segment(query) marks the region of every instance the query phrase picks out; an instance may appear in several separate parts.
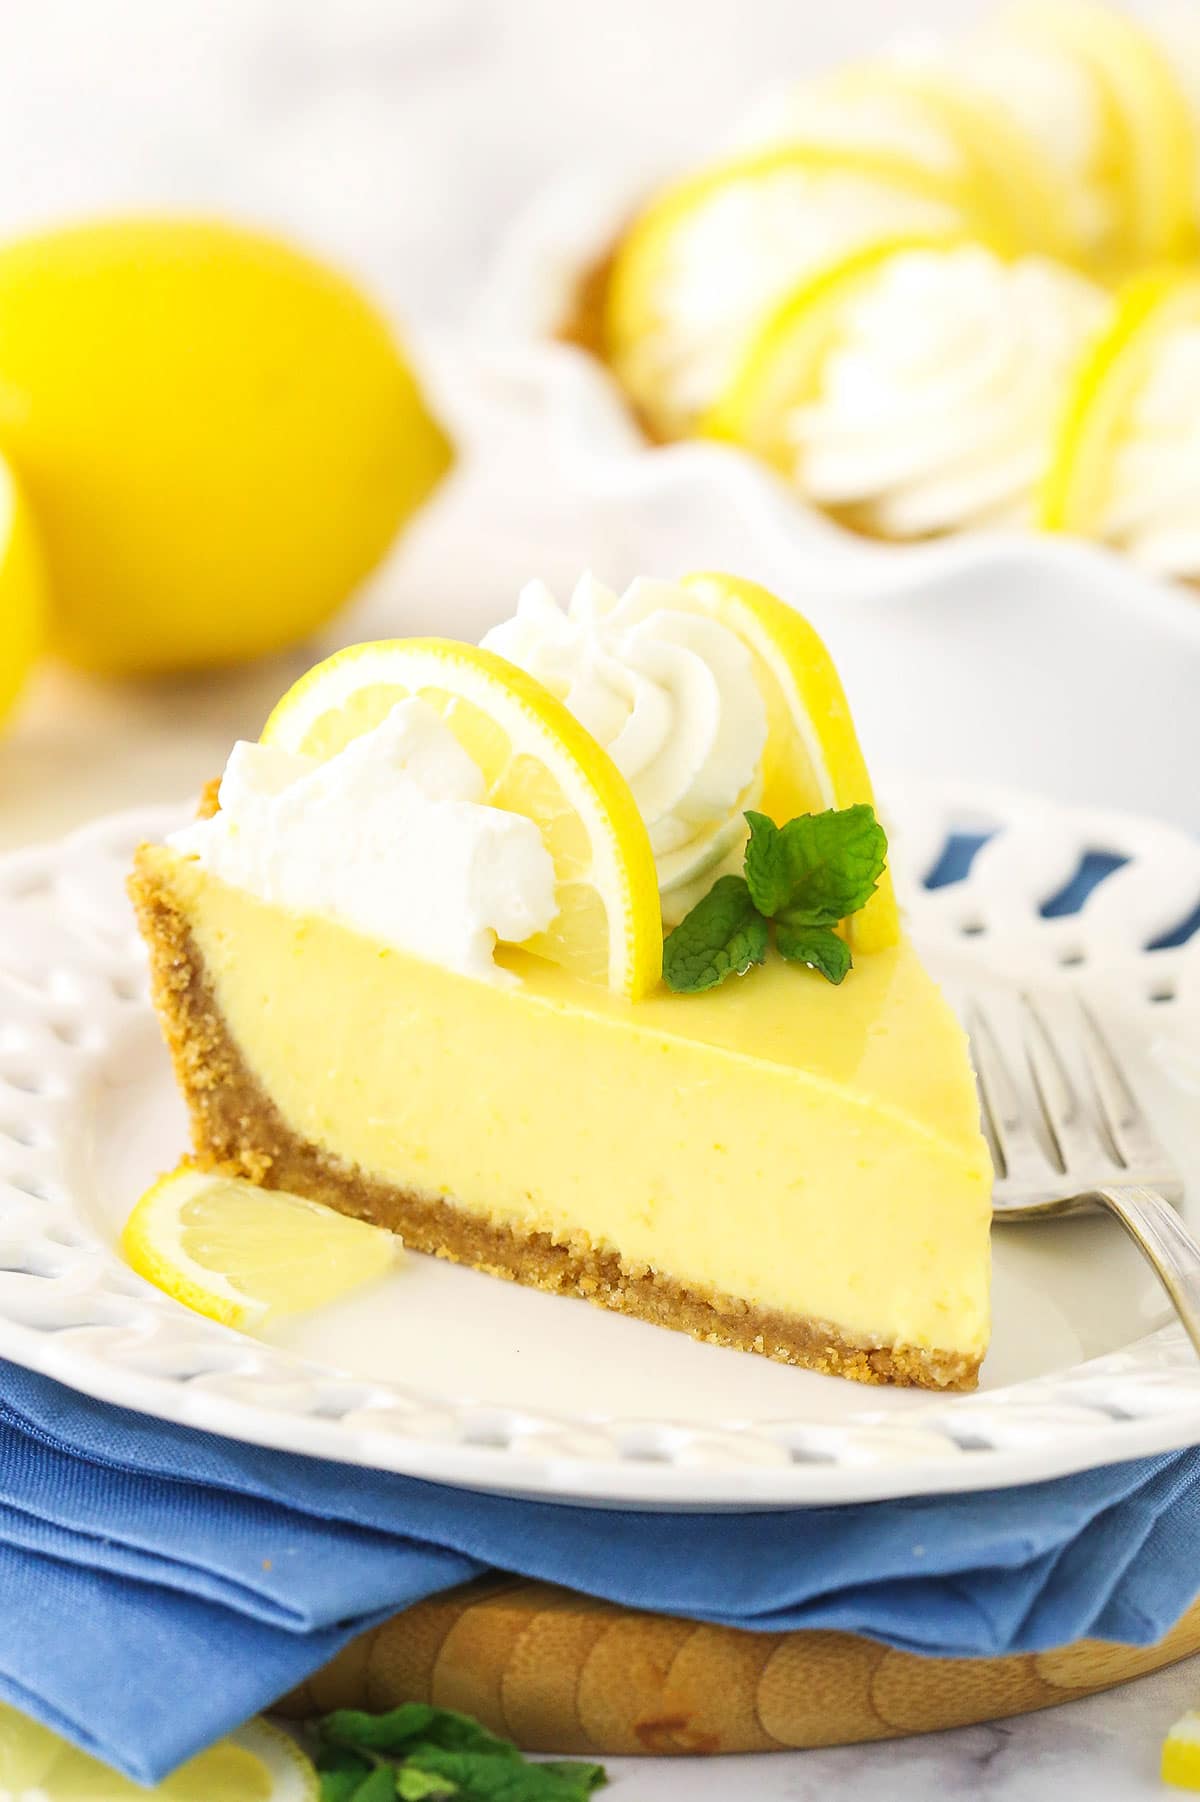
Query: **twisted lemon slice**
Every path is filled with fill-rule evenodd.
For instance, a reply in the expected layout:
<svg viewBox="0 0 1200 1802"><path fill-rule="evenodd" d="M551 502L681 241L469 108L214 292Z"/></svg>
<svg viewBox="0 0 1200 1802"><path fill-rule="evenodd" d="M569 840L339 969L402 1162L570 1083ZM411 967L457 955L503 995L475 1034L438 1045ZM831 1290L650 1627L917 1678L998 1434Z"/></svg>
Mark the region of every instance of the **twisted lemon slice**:
<svg viewBox="0 0 1200 1802"><path fill-rule="evenodd" d="M1181 254L1194 236L1196 147L1188 102L1166 56L1136 21L1125 14L1087 0L1021 0L1007 15L1014 29L1033 43L1043 43L1076 59L1095 83L1105 121L1107 146L1102 174L1115 188L1120 220L1120 249L1136 262Z"/></svg>
<svg viewBox="0 0 1200 1802"><path fill-rule="evenodd" d="M1085 248L1070 223L1070 208L1060 182L1021 127L983 92L960 92L947 72L895 63L884 63L848 68L829 84L831 97L882 105L897 101L912 107L914 116L933 128L952 150L961 174L958 202L966 217L983 225L991 247L1004 254L1036 251L1076 262Z"/></svg>
<svg viewBox="0 0 1200 1802"><path fill-rule="evenodd" d="M817 632L798 612L758 585L721 573L699 573L686 577L683 585L699 608L734 632L750 649L767 706L768 728L761 809L779 824L804 813L874 802L873 790L842 683L826 647ZM854 948L865 953L897 943L901 927L890 871L885 870L875 894L863 909L847 922L847 935Z"/></svg>
<svg viewBox="0 0 1200 1802"><path fill-rule="evenodd" d="M554 862L559 913L547 931L524 940L522 949L552 961L583 980L603 984L632 1000L647 992L661 976L661 918L654 862L648 836L626 781L596 741L542 685L492 652L450 640L410 639L351 646L310 670L279 702L262 733L262 742L317 757L328 757L381 722L398 702L416 695L437 710L484 775L487 803L533 819Z"/></svg>
<svg viewBox="0 0 1200 1802"><path fill-rule="evenodd" d="M1200 322L1200 276L1182 269L1158 269L1132 279L1119 294L1107 329L1095 341L1081 364L1064 406L1060 428L1040 500L1038 523L1046 530L1084 534L1095 531L1108 500L1114 460L1120 448L1136 399L1162 336L1180 324Z"/></svg>

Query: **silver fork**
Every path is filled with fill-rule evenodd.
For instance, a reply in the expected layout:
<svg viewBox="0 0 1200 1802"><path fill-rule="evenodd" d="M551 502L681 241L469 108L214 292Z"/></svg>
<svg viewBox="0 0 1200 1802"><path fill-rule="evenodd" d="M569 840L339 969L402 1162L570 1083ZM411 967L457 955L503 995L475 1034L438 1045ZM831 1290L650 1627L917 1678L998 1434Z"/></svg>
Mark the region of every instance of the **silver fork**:
<svg viewBox="0 0 1200 1802"><path fill-rule="evenodd" d="M1194 1345L1200 1353L1200 1249L1172 1204L1182 1199L1182 1181L1145 1116L1108 1038L1087 1006L1077 999L1052 1009L1026 995L1017 1008L1017 1041L1027 1082L1023 1084L1003 1050L994 1007L976 995L967 1006L967 1020L983 1104L984 1123L996 1163L994 1210L999 1220L1026 1220L1104 1208L1113 1213L1153 1266Z"/></svg>

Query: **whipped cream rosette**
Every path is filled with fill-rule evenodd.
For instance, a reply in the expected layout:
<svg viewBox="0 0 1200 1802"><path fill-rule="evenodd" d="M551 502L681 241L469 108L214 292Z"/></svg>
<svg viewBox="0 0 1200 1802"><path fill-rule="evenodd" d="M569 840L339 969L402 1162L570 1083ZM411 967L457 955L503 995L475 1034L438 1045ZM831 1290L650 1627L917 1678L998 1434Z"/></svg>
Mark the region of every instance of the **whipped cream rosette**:
<svg viewBox="0 0 1200 1802"><path fill-rule="evenodd" d="M733 853L738 859L746 834L744 813L760 799L762 758L767 738L767 714L748 649L731 629L697 611L687 592L668 582L640 579L622 597L585 575L563 609L543 582L530 582L520 595L516 615L489 632L482 643L531 673L561 700L606 750L628 782L647 829L654 854L665 921L670 925L687 913L699 885L710 886L716 868Z"/></svg>
<svg viewBox="0 0 1200 1802"><path fill-rule="evenodd" d="M1079 357L1080 347L1106 316L1106 297L1088 280L1040 258L1007 263L978 246L896 253L846 302L837 341L824 360L814 398L790 412L782 424L797 481L813 499L832 510L854 510L860 525L882 537L909 538L974 527L1032 523L1035 492L1044 474L1065 378Z"/></svg>
<svg viewBox="0 0 1200 1802"><path fill-rule="evenodd" d="M399 701L381 723L324 761L268 744L236 743L219 787L219 811L171 835L171 847L198 860L210 873L270 904L331 918L397 949L412 951L451 969L497 982L513 980L492 959L497 940L517 944L549 926L556 912L553 863L532 820L486 804L486 785L480 769L436 712L420 699Z"/></svg>

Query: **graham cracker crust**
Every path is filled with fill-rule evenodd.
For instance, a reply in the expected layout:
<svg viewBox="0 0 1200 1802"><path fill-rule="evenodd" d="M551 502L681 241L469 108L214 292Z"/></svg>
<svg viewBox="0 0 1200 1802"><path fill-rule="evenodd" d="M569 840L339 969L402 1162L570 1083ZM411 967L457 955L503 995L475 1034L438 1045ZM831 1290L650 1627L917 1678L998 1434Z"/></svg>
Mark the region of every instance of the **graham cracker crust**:
<svg viewBox="0 0 1200 1802"><path fill-rule="evenodd" d="M262 1187L290 1190L398 1233L410 1248L547 1291L577 1297L719 1346L754 1352L777 1361L866 1383L945 1389L974 1388L980 1361L957 1353L863 1343L828 1323L756 1308L735 1297L698 1291L648 1267L631 1267L613 1251L597 1249L581 1234L561 1243L548 1235L490 1222L453 1202L395 1186L333 1156L293 1132L246 1065L218 1007L184 913L144 850L138 853L128 886L151 962L152 997L189 1114L195 1159L200 1166L248 1179ZM209 790L202 805L213 812L215 795Z"/></svg>

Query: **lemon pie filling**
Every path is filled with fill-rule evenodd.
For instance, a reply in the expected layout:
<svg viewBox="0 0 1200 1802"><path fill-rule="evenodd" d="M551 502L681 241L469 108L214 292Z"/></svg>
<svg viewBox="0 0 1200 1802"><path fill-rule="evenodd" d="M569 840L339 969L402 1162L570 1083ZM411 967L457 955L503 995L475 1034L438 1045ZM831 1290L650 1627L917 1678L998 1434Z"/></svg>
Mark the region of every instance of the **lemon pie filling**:
<svg viewBox="0 0 1200 1802"><path fill-rule="evenodd" d="M205 1142L246 1175L270 1157L282 1186L314 1190L287 1162L297 1144L316 1149L331 1189L350 1170L360 1174L361 1213L395 1229L417 1251L452 1246L454 1222L410 1215L406 1200L435 1201L503 1236L480 1261L505 1269L504 1243L568 1247L575 1291L612 1283L606 1253L629 1279L643 1278L717 1302L710 1337L751 1346L761 1336L794 1357L801 1323L816 1323L829 1348L824 1367L871 1374L855 1355L879 1346L925 1353L960 1382L972 1374L987 1344L990 1176L961 1029L907 944L863 959L842 991L780 961L729 991L627 1002L520 952L503 953L521 986L507 991L380 944L326 918L278 910L168 850L148 850L141 861L144 890L187 922L196 968L242 1066L239 1107L252 1123L236 1130L208 1115ZM252 1122L266 1096L278 1121L260 1138Z"/></svg>

